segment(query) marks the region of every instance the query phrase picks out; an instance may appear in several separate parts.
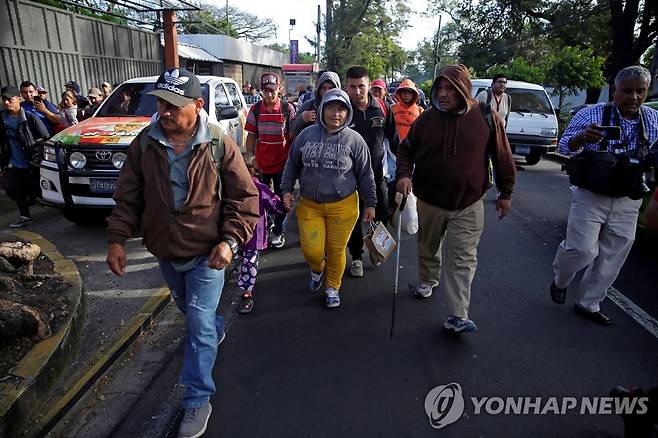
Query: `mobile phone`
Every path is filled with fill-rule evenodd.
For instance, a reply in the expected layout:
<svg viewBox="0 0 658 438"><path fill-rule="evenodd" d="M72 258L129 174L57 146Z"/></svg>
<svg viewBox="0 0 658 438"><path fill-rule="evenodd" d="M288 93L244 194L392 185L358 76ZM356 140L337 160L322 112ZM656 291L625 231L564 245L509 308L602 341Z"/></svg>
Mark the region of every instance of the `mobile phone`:
<svg viewBox="0 0 658 438"><path fill-rule="evenodd" d="M34 96L33 99L36 102L42 102L42 98L41 97L37 95L38 96Z"/></svg>
<svg viewBox="0 0 658 438"><path fill-rule="evenodd" d="M620 140L621 136L621 128L618 126L600 126L595 128L603 134L604 139L609 140Z"/></svg>

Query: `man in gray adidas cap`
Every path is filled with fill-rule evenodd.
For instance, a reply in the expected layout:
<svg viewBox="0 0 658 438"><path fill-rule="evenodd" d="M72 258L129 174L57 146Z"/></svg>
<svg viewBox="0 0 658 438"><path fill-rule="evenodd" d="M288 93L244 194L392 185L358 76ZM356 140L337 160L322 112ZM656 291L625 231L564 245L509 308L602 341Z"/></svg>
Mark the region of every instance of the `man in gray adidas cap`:
<svg viewBox="0 0 658 438"><path fill-rule="evenodd" d="M107 262L112 272L120 276L126 273L126 254L123 246L141 224L144 244L158 259L161 270L176 304L186 317L186 340L181 381L187 387L182 401L185 412L179 431L180 438L199 437L204 433L212 409L209 401L215 390L212 374L218 347L224 337L223 318L216 315L224 283L224 268L229 265L239 246L248 241L259 218L258 192L245 165L239 148L230 137L212 138L205 113L200 111L204 106L199 79L185 69L166 70L158 79L154 91L147 93L157 97L158 118L142 131L129 147L127 157L120 174L113 198L117 204L109 218Z"/></svg>

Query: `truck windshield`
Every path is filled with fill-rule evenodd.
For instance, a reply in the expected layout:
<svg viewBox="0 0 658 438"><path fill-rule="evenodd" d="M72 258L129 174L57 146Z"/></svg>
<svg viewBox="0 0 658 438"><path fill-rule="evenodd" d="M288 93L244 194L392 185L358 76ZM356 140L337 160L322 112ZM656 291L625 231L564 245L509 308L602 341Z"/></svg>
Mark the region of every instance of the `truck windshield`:
<svg viewBox="0 0 658 438"><path fill-rule="evenodd" d="M111 95L107 101L103 103L96 117L116 117L139 116L150 117L157 112L157 97L146 94L154 89L155 83L124 83ZM202 92L202 96L204 100L204 108L208 111L208 84L201 84Z"/></svg>
<svg viewBox="0 0 658 438"><path fill-rule="evenodd" d="M511 111L530 113L553 114L553 110L546 94L543 90L535 90L512 88L507 88L506 91L511 97L512 101L512 106Z"/></svg>

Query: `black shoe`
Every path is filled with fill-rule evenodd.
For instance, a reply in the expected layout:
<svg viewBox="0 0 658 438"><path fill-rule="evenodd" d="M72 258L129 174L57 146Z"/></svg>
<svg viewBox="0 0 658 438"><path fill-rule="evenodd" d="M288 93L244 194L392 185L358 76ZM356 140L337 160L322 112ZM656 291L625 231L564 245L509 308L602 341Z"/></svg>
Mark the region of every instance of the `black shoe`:
<svg viewBox="0 0 658 438"><path fill-rule="evenodd" d="M622 417L624 424L624 438L649 438L653 437L653 422L650 416L645 414L629 413L624 413L620 415ZM629 389L619 386L612 389L610 393L610 396L616 399L629 399L647 396L641 388L635 388Z"/></svg>
<svg viewBox="0 0 658 438"><path fill-rule="evenodd" d="M552 282L550 287L550 291L551 297L554 302L558 304L563 304L566 302L566 298L567 290L566 288L563 289L556 286L555 282Z"/></svg>
<svg viewBox="0 0 658 438"><path fill-rule="evenodd" d="M576 303L574 306L576 313L585 318L602 325L613 325L612 319L608 317L600 311L594 312L587 311Z"/></svg>

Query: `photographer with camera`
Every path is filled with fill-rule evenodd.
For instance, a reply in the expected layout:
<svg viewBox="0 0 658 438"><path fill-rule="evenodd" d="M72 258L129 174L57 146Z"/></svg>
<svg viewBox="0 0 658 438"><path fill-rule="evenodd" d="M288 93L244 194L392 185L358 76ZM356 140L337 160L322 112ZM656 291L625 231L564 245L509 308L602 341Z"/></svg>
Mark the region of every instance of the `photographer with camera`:
<svg viewBox="0 0 658 438"><path fill-rule="evenodd" d="M648 70L640 65L623 68L616 76L613 91L613 102L594 106L581 110L571 121L559 142L559 151L566 155L582 150L565 165L570 181L574 186L565 239L560 243L553 265L554 278L550 288L551 299L560 305L566 301L567 288L578 271L587 268L576 289L575 311L581 316L603 325L612 325L612 320L600 311L600 303L605 299L607 291L616 278L633 244L641 199L649 190L644 181L644 173L655 165L656 145L658 138L658 112L642 105L647 96L651 78Z"/></svg>

